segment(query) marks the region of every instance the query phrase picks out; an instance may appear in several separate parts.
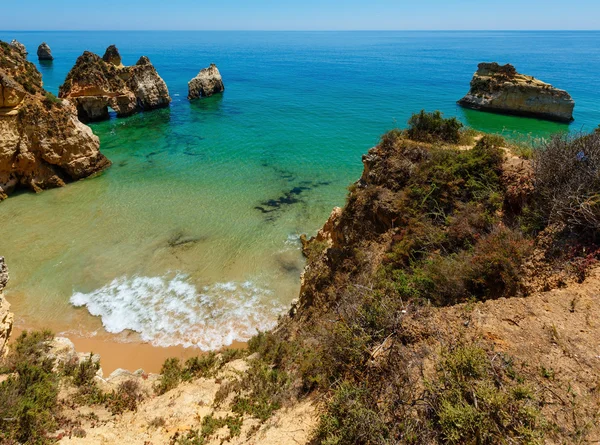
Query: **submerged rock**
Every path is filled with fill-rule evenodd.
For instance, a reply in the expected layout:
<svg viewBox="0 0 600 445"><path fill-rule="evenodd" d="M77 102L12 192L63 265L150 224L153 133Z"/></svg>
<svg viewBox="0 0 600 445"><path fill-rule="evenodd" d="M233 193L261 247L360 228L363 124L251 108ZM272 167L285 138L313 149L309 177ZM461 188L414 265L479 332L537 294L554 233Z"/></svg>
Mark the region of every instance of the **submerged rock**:
<svg viewBox="0 0 600 445"><path fill-rule="evenodd" d="M110 45L106 50L104 55L102 59L106 62L110 63L116 67L123 67L122 60L119 52L115 45Z"/></svg>
<svg viewBox="0 0 600 445"><path fill-rule="evenodd" d="M167 86L147 57L142 56L134 66L123 66L117 48L113 45L107 49L103 59L93 53L86 51L78 58L75 65L68 74L64 84L59 88L59 97L71 100L75 103L79 118L85 122L109 119L108 106L116 112L118 117L124 117L143 110L150 110L169 106L171 99Z"/></svg>
<svg viewBox="0 0 600 445"><path fill-rule="evenodd" d="M50 47L44 42L43 43L39 45L37 52L38 59L41 61L44 60L51 61L54 59L52 55Z"/></svg>
<svg viewBox="0 0 600 445"><path fill-rule="evenodd" d="M188 99L193 99L203 97L208 97L214 94L222 93L224 90L224 86L221 75L215 64L211 64L210 66L201 70L197 76L188 82Z"/></svg>
<svg viewBox="0 0 600 445"><path fill-rule="evenodd" d="M10 305L4 297L3 291L7 284L9 279L7 266L3 257L0 257L0 359L8 352L7 343L11 333L13 325L14 316L10 310Z"/></svg>
<svg viewBox="0 0 600 445"><path fill-rule="evenodd" d="M26 49L25 45L14 39L10 42L10 45L18 51L20 52L23 57L27 57L28 53Z"/></svg>
<svg viewBox="0 0 600 445"><path fill-rule="evenodd" d="M555 121L568 122L573 120L574 101L566 91L558 89L531 76L524 75L517 72L514 66L507 64L502 66L494 62L492 63L480 63L476 72L470 84L470 90L465 97L458 101L458 104L464 107L478 110L533 117Z"/></svg>
<svg viewBox="0 0 600 445"><path fill-rule="evenodd" d="M0 201L17 188L28 188L36 192L90 176L108 167L110 163L99 150L99 139L92 133L91 129L78 120L75 107L67 101L61 101L43 89L41 76L33 64L25 59L20 51L4 42L0 42Z"/></svg>

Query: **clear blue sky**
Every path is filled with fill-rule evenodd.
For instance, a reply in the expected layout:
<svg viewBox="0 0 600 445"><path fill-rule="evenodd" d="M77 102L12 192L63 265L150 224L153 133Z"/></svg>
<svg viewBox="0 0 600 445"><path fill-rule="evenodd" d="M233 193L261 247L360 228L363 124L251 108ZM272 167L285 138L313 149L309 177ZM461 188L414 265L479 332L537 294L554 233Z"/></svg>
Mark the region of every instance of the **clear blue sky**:
<svg viewBox="0 0 600 445"><path fill-rule="evenodd" d="M528 30L551 29L600 29L600 0L360 0L103 0L99 1L43 0L5 1L1 7L3 28L13 30L309 30L383 30L514 29Z"/></svg>

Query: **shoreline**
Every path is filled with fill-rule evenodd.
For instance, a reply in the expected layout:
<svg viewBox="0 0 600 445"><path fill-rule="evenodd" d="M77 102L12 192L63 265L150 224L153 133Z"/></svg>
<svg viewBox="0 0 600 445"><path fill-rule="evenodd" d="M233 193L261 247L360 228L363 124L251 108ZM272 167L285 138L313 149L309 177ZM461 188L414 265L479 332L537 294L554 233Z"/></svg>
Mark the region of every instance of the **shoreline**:
<svg viewBox="0 0 600 445"><path fill-rule="evenodd" d="M72 341L77 352L100 354L100 364L105 378L117 369L123 369L133 372L139 369L143 369L145 373L159 374L163 363L166 359L174 357L184 361L188 358L207 354L209 353L198 348L178 346L165 347L155 346L150 343L137 341L127 342L118 341L110 338L110 334L106 334L89 337L85 337L70 333L54 333L55 337L65 337ZM10 343L14 342L23 331L31 331L37 329L18 326L14 326L11 334ZM230 349L247 349L247 342L235 341L229 346L224 347L214 352Z"/></svg>

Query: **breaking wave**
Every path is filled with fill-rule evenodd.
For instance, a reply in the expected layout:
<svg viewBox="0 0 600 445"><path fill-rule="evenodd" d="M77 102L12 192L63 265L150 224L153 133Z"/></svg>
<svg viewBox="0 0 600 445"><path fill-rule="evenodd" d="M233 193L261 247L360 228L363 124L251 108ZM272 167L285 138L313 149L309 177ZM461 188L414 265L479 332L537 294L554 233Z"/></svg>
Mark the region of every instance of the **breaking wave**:
<svg viewBox="0 0 600 445"><path fill-rule="evenodd" d="M187 281L187 276L178 274L174 277L146 277L142 276L117 278L107 285L90 293L75 292L69 300L76 307L86 307L90 314L101 317L104 328L111 333L119 333L125 330L137 331L144 340L158 346L182 345L186 347L195 346L203 350L211 350L226 346L237 340L246 341L259 330L271 329L276 323L277 318L286 308L272 298L272 292L261 288L249 281L241 283L232 282L220 283L198 289Z"/></svg>

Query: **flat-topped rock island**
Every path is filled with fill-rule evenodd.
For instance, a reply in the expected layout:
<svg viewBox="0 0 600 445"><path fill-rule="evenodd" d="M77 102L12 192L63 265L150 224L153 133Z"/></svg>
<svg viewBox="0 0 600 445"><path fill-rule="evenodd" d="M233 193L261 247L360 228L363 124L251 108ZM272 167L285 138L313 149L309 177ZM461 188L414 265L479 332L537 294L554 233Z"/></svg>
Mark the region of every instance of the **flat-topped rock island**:
<svg viewBox="0 0 600 445"><path fill-rule="evenodd" d="M458 104L464 107L477 110L530 117L561 122L573 122L573 111L575 103L568 92L556 88L549 84L529 76L518 73L512 64L500 65L495 62L490 63L479 63L478 69L470 83L470 90L465 97L459 100Z"/></svg>

